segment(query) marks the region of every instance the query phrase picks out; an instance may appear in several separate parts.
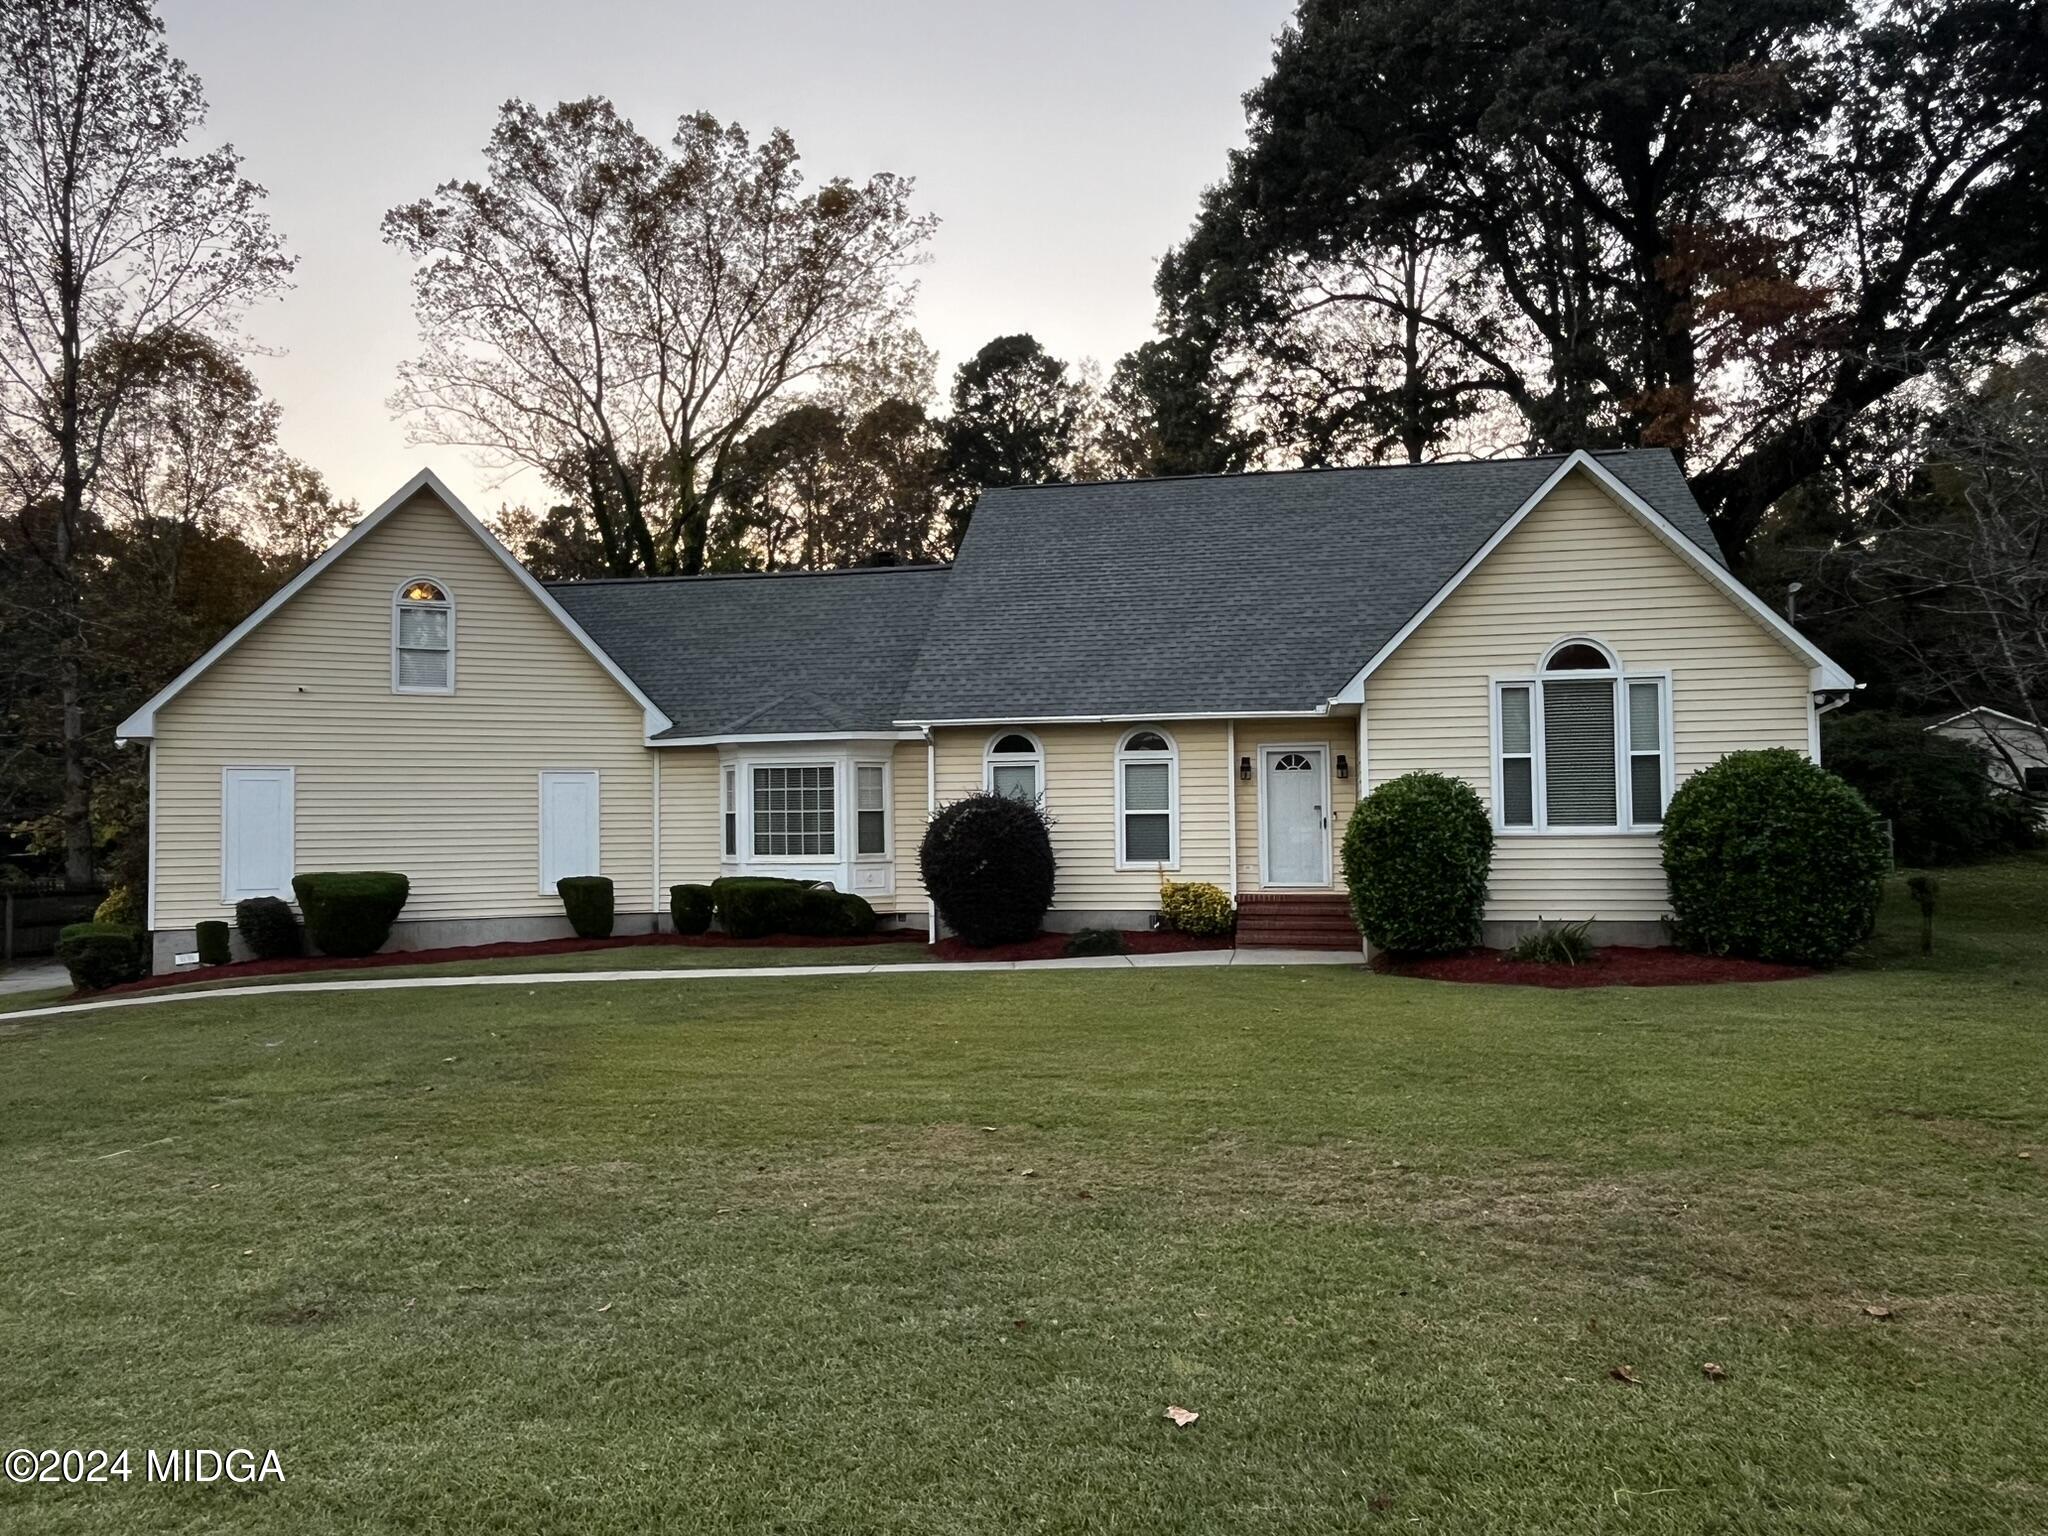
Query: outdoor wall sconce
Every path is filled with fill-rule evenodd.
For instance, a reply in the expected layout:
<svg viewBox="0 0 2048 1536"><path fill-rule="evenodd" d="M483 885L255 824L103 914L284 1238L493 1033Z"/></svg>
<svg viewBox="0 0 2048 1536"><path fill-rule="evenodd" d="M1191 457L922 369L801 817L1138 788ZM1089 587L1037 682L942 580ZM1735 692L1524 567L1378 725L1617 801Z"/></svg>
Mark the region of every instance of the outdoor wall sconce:
<svg viewBox="0 0 2048 1536"><path fill-rule="evenodd" d="M1339 781L1347 781L1350 776L1350 769L1347 757L1342 753L1338 753L1335 760L1336 773Z"/></svg>
<svg viewBox="0 0 2048 1536"><path fill-rule="evenodd" d="M1238 774L1241 781L1249 782L1253 779L1252 761L1248 755L1239 757Z"/></svg>

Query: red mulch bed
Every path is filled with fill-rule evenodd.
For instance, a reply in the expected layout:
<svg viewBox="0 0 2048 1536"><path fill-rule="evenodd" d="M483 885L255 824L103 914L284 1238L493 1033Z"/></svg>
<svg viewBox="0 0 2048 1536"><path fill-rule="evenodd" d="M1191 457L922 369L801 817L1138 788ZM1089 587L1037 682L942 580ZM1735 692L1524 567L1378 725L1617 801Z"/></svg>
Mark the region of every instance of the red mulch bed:
<svg viewBox="0 0 2048 1536"><path fill-rule="evenodd" d="M1005 962L1063 958L1071 933L1041 933L1030 941L978 949L957 936L944 939L931 948L932 958L943 961ZM1229 938L1207 938L1169 932L1125 930L1121 934L1129 954L1155 954L1231 948Z"/></svg>
<svg viewBox="0 0 2048 1536"><path fill-rule="evenodd" d="M1792 980L1818 974L1810 968L1729 957L1708 956L1670 948L1609 946L1596 949L1586 962L1576 966L1513 961L1501 950L1476 949L1453 955L1401 962L1376 959L1374 968L1398 976L1456 982L1566 988L1617 986L1668 986Z"/></svg>
<svg viewBox="0 0 2048 1536"><path fill-rule="evenodd" d="M115 986L93 996L139 991L200 980L213 981L298 973L376 968L628 948L661 947L696 949L852 948L885 944L922 943L926 935L922 929L902 929L849 939L779 935L745 941L714 932L702 935L646 934L599 939L572 938L383 952L363 957L304 956L296 958L238 962L216 967L194 967Z"/></svg>

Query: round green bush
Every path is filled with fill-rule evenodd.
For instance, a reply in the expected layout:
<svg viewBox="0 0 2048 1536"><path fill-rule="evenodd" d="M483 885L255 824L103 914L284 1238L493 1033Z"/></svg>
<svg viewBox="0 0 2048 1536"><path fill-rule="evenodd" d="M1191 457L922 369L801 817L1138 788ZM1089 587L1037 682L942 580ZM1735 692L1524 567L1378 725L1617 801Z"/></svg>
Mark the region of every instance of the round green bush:
<svg viewBox="0 0 2048 1536"><path fill-rule="evenodd" d="M1343 840L1343 863L1355 921L1372 946L1399 955L1443 954L1468 949L1480 941L1494 836L1490 818L1478 795L1462 780L1427 772L1412 772L1390 781L1362 799L1352 814Z"/></svg>
<svg viewBox="0 0 2048 1536"><path fill-rule="evenodd" d="M303 952L303 939L298 921L289 904L280 898L267 896L242 899L235 906L235 927L257 960L299 957Z"/></svg>
<svg viewBox="0 0 2048 1536"><path fill-rule="evenodd" d="M970 944L981 948L1035 938L1053 898L1056 870L1046 816L1037 805L1001 794L981 793L952 802L933 818L921 843L919 861L922 880L943 921Z"/></svg>
<svg viewBox="0 0 2048 1536"><path fill-rule="evenodd" d="M1853 787L1796 751L1776 748L1732 754L1688 779L1668 806L1661 840L1677 939L1689 948L1783 963L1827 965L1872 933L1890 860L1880 819Z"/></svg>
<svg viewBox="0 0 2048 1536"><path fill-rule="evenodd" d="M196 946L201 965L216 966L230 964L232 953L229 926L224 920L201 920L196 926Z"/></svg>
<svg viewBox="0 0 2048 1536"><path fill-rule="evenodd" d="M58 959L65 965L75 988L81 991L95 991L142 978L147 972L147 958L142 937L137 930L124 925L92 922L68 925L61 930L56 951Z"/></svg>
<svg viewBox="0 0 2048 1536"><path fill-rule="evenodd" d="M671 917L675 933L686 935L700 935L707 931L712 920L714 910L713 893L707 884L680 884L670 888Z"/></svg>
<svg viewBox="0 0 2048 1536"><path fill-rule="evenodd" d="M558 878L556 891L563 901L567 917L576 936L585 939L602 939L611 936L615 920L615 896L613 883L608 877L598 876Z"/></svg>
<svg viewBox="0 0 2048 1536"><path fill-rule="evenodd" d="M334 956L362 956L377 952L389 938L392 926L409 895L409 881L405 874L364 870L360 872L322 872L295 876L291 884L305 918L306 934L323 954Z"/></svg>

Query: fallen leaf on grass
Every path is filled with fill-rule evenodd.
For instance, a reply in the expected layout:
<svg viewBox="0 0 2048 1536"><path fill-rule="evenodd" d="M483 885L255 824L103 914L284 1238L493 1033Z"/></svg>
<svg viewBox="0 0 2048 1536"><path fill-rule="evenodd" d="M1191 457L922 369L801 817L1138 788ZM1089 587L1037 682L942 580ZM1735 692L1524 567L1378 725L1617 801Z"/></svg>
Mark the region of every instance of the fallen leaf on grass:
<svg viewBox="0 0 2048 1536"><path fill-rule="evenodd" d="M1718 1382L1726 1379L1727 1373L1723 1366L1714 1362L1705 1362L1702 1366L1703 1373L1708 1380Z"/></svg>
<svg viewBox="0 0 2048 1536"><path fill-rule="evenodd" d="M1169 1405L1165 1410L1164 1416L1178 1427L1188 1427L1201 1417L1199 1411L1192 1411L1176 1405Z"/></svg>
<svg viewBox="0 0 2048 1536"><path fill-rule="evenodd" d="M1611 1378L1624 1384L1635 1386L1641 1386L1642 1382L1629 1365L1616 1365L1609 1373Z"/></svg>
<svg viewBox="0 0 2048 1536"><path fill-rule="evenodd" d="M1887 1306L1876 1304L1868 1304L1862 1310L1866 1315L1875 1319L1884 1320L1890 1319L1894 1315L1892 1309Z"/></svg>
<svg viewBox="0 0 2048 1536"><path fill-rule="evenodd" d="M600 1314L609 1312L614 1304L608 1302L600 1306L595 1310Z"/></svg>
<svg viewBox="0 0 2048 1536"><path fill-rule="evenodd" d="M1035 1178L1037 1174L1035 1169L1028 1168L1021 1170L1020 1176L1024 1178Z"/></svg>

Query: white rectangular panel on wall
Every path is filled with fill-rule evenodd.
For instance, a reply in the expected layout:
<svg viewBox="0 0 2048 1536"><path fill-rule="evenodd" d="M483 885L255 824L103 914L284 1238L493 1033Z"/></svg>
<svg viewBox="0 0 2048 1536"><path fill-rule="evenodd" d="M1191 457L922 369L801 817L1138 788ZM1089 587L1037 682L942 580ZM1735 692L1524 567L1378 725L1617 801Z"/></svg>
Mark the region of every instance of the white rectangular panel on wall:
<svg viewBox="0 0 2048 1536"><path fill-rule="evenodd" d="M540 775L540 891L552 895L560 878L599 874L599 776L596 771L543 771Z"/></svg>
<svg viewBox="0 0 2048 1536"><path fill-rule="evenodd" d="M292 899L291 880L294 873L294 769L287 767L229 767L222 770L222 902L231 903L261 895Z"/></svg>

